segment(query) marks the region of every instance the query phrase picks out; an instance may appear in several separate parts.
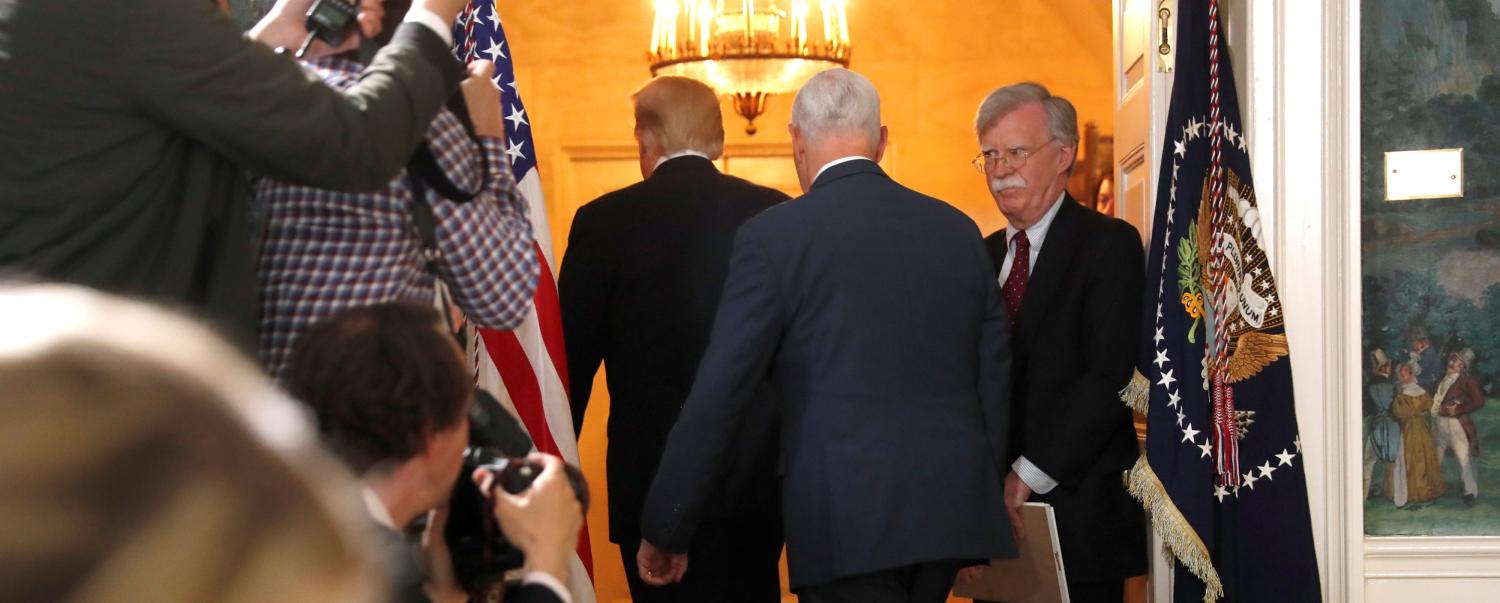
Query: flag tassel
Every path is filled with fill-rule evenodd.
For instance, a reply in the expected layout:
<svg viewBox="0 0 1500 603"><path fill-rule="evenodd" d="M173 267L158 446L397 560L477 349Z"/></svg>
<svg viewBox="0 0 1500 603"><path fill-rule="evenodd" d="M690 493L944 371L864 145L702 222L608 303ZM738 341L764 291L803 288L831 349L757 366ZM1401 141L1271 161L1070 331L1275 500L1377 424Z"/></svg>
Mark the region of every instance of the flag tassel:
<svg viewBox="0 0 1500 603"><path fill-rule="evenodd" d="M1223 587L1204 542L1174 504L1143 454L1127 473L1127 488L1130 494L1141 503L1150 514L1154 529L1176 561L1184 566L1205 584L1204 603L1212 603L1224 596Z"/></svg>
<svg viewBox="0 0 1500 603"><path fill-rule="evenodd" d="M1118 392L1119 398L1127 407L1144 416L1148 413L1149 394L1150 380L1136 369L1128 384Z"/></svg>

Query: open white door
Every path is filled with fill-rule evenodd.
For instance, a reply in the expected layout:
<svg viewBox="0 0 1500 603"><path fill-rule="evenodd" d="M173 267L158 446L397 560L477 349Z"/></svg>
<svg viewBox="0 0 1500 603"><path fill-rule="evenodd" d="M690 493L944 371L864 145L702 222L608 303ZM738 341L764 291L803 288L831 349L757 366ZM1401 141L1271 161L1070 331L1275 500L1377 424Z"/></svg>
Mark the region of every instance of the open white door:
<svg viewBox="0 0 1500 603"><path fill-rule="evenodd" d="M1115 150L1116 162L1117 216L1135 225L1144 238L1149 237L1157 171L1172 82L1170 70L1172 65L1171 45L1174 41L1176 0L1114 0L1114 53L1113 70L1116 119Z"/></svg>
<svg viewBox="0 0 1500 603"><path fill-rule="evenodd" d="M1117 216L1138 228L1145 244L1149 242L1158 168L1171 92L1176 0L1114 0L1114 25L1113 68L1115 112L1115 172ZM1160 539L1153 529L1149 540L1152 553L1148 597L1150 601L1171 601L1171 566Z"/></svg>

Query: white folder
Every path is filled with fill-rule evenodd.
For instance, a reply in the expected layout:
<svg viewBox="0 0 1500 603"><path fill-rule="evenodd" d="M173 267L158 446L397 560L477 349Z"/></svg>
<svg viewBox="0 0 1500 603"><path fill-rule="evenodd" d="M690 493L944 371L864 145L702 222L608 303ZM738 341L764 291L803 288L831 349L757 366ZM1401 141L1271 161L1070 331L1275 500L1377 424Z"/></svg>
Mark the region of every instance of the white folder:
<svg viewBox="0 0 1500 603"><path fill-rule="evenodd" d="M1017 543L1019 555L1016 559L992 560L980 579L966 584L956 584L953 590L955 596L1007 603L1069 603L1064 566L1059 545L1055 517L1051 506L1044 503L1025 503L1021 510L1025 539Z"/></svg>

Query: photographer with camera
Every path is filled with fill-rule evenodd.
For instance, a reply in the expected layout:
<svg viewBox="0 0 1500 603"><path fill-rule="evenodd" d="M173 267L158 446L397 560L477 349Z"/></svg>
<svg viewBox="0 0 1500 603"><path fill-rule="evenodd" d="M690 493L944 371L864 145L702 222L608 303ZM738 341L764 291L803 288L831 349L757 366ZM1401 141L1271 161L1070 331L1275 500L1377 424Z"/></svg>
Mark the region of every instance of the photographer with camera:
<svg viewBox="0 0 1500 603"><path fill-rule="evenodd" d="M366 504L380 531L394 565L395 601L462 601L469 598L456 576L448 542L442 537L449 522L470 519L448 516L448 498L465 469L474 391L465 359L435 309L407 301L352 308L317 322L295 344L283 380L289 392L312 407L324 442L362 479ZM478 468L469 475L494 501L487 509L508 542L525 556L522 582L505 593L504 601L523 602L571 601L564 585L570 556L582 524L582 507L559 458L538 454L508 462L536 476L530 483L491 489L491 483L513 481L514 472ZM421 560L400 533L424 514L428 519L421 540Z"/></svg>
<svg viewBox="0 0 1500 603"><path fill-rule="evenodd" d="M265 240L259 262L261 356L271 374L280 377L291 344L308 325L340 309L402 299L429 303L439 291L477 324L499 330L513 329L526 317L539 276L527 203L518 192L511 167L504 154L504 126L490 61L475 61L459 95L430 124L423 147L402 173L378 190L364 194L324 190L271 179L258 179L255 196L266 213ZM310 47L303 66L336 89L349 89L360 82L362 61L391 41L384 34L352 47L335 48L316 40ZM413 0L386 0L384 17L387 27L399 22ZM469 117L472 133L460 118Z"/></svg>
<svg viewBox="0 0 1500 603"><path fill-rule="evenodd" d="M259 229L252 216L246 170L340 190L371 190L385 184L404 165L442 105L467 74L451 53L452 23L469 0L422 0L393 33L393 40L360 75L358 84L340 93L311 78L277 47L297 48L307 36L306 16L314 0L281 0L245 38L215 0L0 0L0 177L0 267L199 309L246 341L255 329L254 260ZM345 0L357 29L374 36L380 25L381 0Z"/></svg>

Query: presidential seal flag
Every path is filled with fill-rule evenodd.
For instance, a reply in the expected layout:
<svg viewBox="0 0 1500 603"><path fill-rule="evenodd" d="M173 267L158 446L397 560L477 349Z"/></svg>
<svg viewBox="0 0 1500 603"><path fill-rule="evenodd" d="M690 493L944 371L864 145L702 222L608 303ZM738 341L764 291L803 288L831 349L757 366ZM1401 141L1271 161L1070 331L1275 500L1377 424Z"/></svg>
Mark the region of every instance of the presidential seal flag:
<svg viewBox="0 0 1500 603"><path fill-rule="evenodd" d="M1265 228L1257 205L1233 75L1215 0L1184 0L1179 3L1176 65L1147 265L1142 346L1137 372L1121 399L1147 416L1146 452L1129 474L1129 491L1144 504L1174 560L1175 601L1318 601L1321 591L1309 517L1302 447L1298 434L1283 306L1263 247Z"/></svg>

